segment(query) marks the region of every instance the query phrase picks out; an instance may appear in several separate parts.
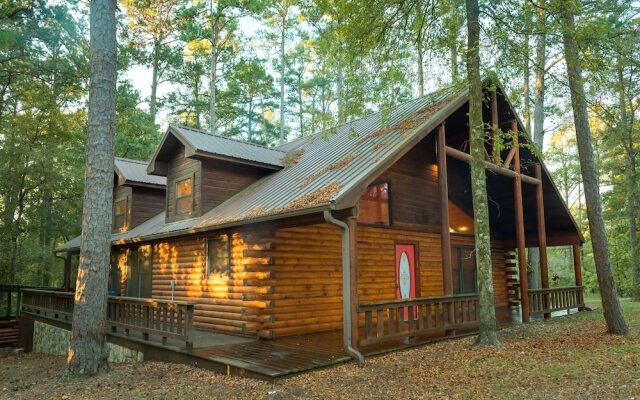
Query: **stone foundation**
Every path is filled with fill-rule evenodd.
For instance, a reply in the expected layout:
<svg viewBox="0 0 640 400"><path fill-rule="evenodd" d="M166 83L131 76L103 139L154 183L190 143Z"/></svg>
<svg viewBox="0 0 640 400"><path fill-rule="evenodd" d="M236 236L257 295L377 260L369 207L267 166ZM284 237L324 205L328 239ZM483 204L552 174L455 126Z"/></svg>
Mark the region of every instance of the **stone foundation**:
<svg viewBox="0 0 640 400"><path fill-rule="evenodd" d="M33 342L33 352L45 353L55 355L61 355L66 356L70 341L71 334L68 330L37 321L34 321ZM108 355L109 362L126 363L133 363L143 361L143 353L110 343L107 343Z"/></svg>

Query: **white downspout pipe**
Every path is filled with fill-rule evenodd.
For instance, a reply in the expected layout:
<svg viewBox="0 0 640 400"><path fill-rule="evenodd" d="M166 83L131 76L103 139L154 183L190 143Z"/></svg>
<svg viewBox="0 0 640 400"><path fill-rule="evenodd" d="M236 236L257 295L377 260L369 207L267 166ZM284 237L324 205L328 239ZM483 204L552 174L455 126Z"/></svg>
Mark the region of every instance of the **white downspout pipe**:
<svg viewBox="0 0 640 400"><path fill-rule="evenodd" d="M349 229L348 225L344 222L334 218L329 210L324 210L324 217L325 221L342 229L342 280L343 302L343 343L346 353L351 357L355 359L360 367L364 367L364 357L359 351L352 347L351 322L351 276L350 271L351 267L350 262L350 250Z"/></svg>

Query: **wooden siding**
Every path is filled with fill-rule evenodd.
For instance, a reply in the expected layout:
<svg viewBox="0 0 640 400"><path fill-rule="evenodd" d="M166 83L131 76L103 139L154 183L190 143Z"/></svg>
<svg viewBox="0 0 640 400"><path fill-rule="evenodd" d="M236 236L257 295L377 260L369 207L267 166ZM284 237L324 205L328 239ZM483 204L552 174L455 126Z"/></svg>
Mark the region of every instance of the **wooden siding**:
<svg viewBox="0 0 640 400"><path fill-rule="evenodd" d="M229 162L217 160L203 159L201 162L202 173L201 171L202 180L198 186L201 189L202 211L204 213L220 204L259 179L265 175L267 172L256 167L236 164Z"/></svg>
<svg viewBox="0 0 640 400"><path fill-rule="evenodd" d="M160 213L160 212L164 211L166 203L164 189L142 187L134 186L133 191L131 209L131 222L130 229L137 226Z"/></svg>
<svg viewBox="0 0 640 400"><path fill-rule="evenodd" d="M427 142L432 138L428 137L410 151L401 159L386 171L376 180L377 182L388 181L390 185L390 196L392 225L396 227L405 227L410 229L415 226L421 226L424 231L426 225L435 232L440 222L440 204L436 161L433 147L427 147Z"/></svg>
<svg viewBox="0 0 640 400"><path fill-rule="evenodd" d="M190 218L201 216L201 184L202 180L201 174L200 161L184 157L185 150L183 145L179 145L174 156L168 163L166 199L166 222L173 222ZM194 177L193 188L193 211L189 213L177 214L175 209L176 183L177 181L189 177Z"/></svg>
<svg viewBox="0 0 640 400"><path fill-rule="evenodd" d="M206 276L207 237L192 237L177 241L154 243L153 248L153 273L152 288L153 298L164 299L171 299L171 281L175 281L175 300L196 301L194 327L238 334L256 334L262 322L271 317L261 315L260 310L273 305L258 295L268 289L261 285L261 281L267 279L270 275L259 272L266 260L244 256L247 250L255 248L261 249L267 247L259 234L232 234L231 258L232 262L230 275L213 274Z"/></svg>

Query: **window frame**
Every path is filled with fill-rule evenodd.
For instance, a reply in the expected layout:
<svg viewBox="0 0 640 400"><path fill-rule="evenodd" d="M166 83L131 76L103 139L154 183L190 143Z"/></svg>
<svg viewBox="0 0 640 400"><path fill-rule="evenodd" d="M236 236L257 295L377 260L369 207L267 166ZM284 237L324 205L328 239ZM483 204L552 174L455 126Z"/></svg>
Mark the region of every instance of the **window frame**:
<svg viewBox="0 0 640 400"><path fill-rule="evenodd" d="M113 200L113 215L112 219L113 231L120 232L126 232L129 228L129 218L131 214L130 207L131 202L128 194L119 196ZM121 226L118 226L116 223L118 215L116 211L117 211L117 204L123 202L124 202L124 213L122 214L123 222Z"/></svg>
<svg viewBox="0 0 640 400"><path fill-rule="evenodd" d="M195 174L191 174L185 175L175 179L174 188L175 191L174 196L174 215L179 216L189 215L195 212ZM191 193L183 196L179 196L178 189L178 185L182 182L191 179ZM178 206L179 200L191 197L191 209L188 211L180 211Z"/></svg>
<svg viewBox="0 0 640 400"><path fill-rule="evenodd" d="M361 220L361 209L358 210L358 224L365 226L375 227L386 228L392 227L393 223L392 200L392 183L390 179L381 180L375 181L369 185L367 187L363 192L358 199L358 204L359 204L365 192L374 187L386 184L387 186L387 215L388 223L379 223L365 222Z"/></svg>
<svg viewBox="0 0 640 400"><path fill-rule="evenodd" d="M466 291L467 287L464 277L464 268L463 264L464 256L464 252L468 251L472 253L475 249L474 247L465 245L452 245L450 250L458 252L458 265L452 266L453 272L455 277L458 281L458 291L453 294L473 294L477 293L477 268L476 261L475 257L472 257L473 269L473 276L472 283L473 291L469 292Z"/></svg>
<svg viewBox="0 0 640 400"><path fill-rule="evenodd" d="M232 235L227 233L223 233L215 236L210 236L206 238L206 260L205 277L207 278L213 274L218 273L223 276L230 276L232 266L231 247ZM225 271L214 271L212 270L214 260L212 259L211 246L212 242L220 240L222 237L226 238L226 264L224 267Z"/></svg>

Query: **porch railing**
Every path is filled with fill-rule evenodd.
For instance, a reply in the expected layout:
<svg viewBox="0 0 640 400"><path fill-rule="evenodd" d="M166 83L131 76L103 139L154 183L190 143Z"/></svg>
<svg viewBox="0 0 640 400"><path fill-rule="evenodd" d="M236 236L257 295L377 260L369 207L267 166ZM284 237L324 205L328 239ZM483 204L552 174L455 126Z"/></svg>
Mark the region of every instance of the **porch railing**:
<svg viewBox="0 0 640 400"><path fill-rule="evenodd" d="M159 336L165 346L169 338L181 340L185 342L187 348L191 349L193 345L193 318L195 302L188 302L109 296L107 304L107 329L114 333L121 329L127 337L133 332L141 333L143 340L149 340L150 335ZM75 293L38 290L23 290L21 312L71 323L72 318Z"/></svg>
<svg viewBox="0 0 640 400"><path fill-rule="evenodd" d="M529 294L530 313L533 315L548 314L555 311L569 310L573 308L580 308L584 307L584 295L582 286L577 286L573 287L562 287L542 289L535 289L529 290Z"/></svg>
<svg viewBox="0 0 640 400"><path fill-rule="evenodd" d="M478 295L456 295L407 299L362 303L358 305L358 314L364 314L364 337L360 339L359 345L364 346L411 337L436 333L443 333L450 330L467 329L475 329L478 325Z"/></svg>

